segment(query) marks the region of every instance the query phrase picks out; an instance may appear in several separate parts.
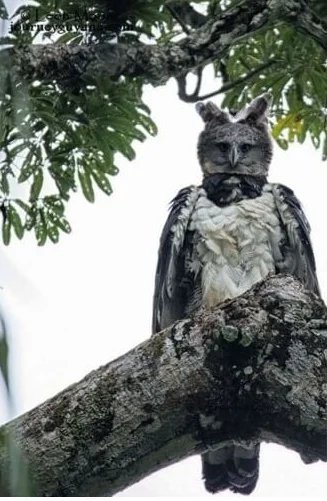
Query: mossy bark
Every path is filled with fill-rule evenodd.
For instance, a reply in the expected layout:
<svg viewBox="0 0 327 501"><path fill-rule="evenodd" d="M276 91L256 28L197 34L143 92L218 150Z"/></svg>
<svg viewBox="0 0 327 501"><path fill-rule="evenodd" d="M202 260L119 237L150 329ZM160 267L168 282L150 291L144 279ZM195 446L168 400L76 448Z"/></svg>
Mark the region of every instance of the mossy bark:
<svg viewBox="0 0 327 501"><path fill-rule="evenodd" d="M144 82L154 85L163 85L172 77L177 77L227 55L232 46L249 37L264 27L274 27L284 21L313 39L325 50L327 50L327 25L306 4L303 0L257 0L250 2L242 2L235 7L214 17L201 20L200 26L193 30L179 42L163 44L146 44L135 41L131 43L103 43L92 45L59 45L53 44L24 46L1 51L0 60L2 71L11 71L13 64L21 76L29 81L39 80L43 82L55 81L66 84L73 81L75 85L87 75L103 75L104 77L116 79L121 76L140 77ZM190 21L185 13L185 22Z"/></svg>
<svg viewBox="0 0 327 501"><path fill-rule="evenodd" d="M116 360L92 372L81 381L2 428L0 446L1 496L10 495L8 472L13 467L3 439L9 435L22 450L30 473L35 494L42 496L89 496L112 495L158 469L194 454L204 452L208 446L237 438L246 440L256 438L281 444L299 452L306 461L327 460L327 309L321 300L305 290L292 277L279 275L268 279L245 294L212 310L202 310L189 319L178 322Z"/></svg>

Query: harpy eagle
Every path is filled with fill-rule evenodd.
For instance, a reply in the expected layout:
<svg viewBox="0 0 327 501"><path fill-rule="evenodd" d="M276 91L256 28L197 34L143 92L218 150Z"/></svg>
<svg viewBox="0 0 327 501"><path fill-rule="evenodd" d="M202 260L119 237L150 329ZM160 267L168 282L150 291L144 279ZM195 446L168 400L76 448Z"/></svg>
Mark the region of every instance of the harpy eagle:
<svg viewBox="0 0 327 501"><path fill-rule="evenodd" d="M198 140L198 157L203 173L202 185L183 188L173 200L168 218L161 236L155 283L153 315L153 333L160 331L176 321L187 317L203 305L210 307L241 294L263 279L270 273L286 272L292 274L300 280L307 289L319 294L314 255L310 239L310 228L300 203L291 189L279 184L268 183L267 177L272 155L272 141L268 129L267 118L271 95L265 94L253 100L246 108L233 115L221 110L212 102L197 104L197 110L206 125ZM214 494L227 488L237 493L250 494L255 487L258 478L259 462L259 443L236 442L210 449L202 457L202 469L206 489Z"/></svg>

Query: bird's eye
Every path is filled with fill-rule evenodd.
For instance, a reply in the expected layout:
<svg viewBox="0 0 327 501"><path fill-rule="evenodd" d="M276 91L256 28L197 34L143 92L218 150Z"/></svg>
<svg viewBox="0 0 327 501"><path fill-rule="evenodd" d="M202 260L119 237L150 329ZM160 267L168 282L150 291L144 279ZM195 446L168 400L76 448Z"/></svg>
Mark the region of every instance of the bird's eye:
<svg viewBox="0 0 327 501"><path fill-rule="evenodd" d="M240 146L240 148L243 153L247 153L252 147L252 145L248 143L242 143Z"/></svg>
<svg viewBox="0 0 327 501"><path fill-rule="evenodd" d="M216 146L222 153L226 153L229 149L229 143L225 142L218 142L217 144L216 142Z"/></svg>

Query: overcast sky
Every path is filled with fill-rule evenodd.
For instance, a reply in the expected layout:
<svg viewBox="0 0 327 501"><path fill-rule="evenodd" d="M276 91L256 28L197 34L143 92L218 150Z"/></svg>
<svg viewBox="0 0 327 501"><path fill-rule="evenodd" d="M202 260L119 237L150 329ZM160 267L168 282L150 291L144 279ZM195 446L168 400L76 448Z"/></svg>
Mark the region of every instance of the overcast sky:
<svg viewBox="0 0 327 501"><path fill-rule="evenodd" d="M108 198L97 191L95 204L90 204L77 194L69 204L68 215L74 232L69 235L62 235L59 243L39 248L30 234L21 242L15 241L8 247L0 246L0 278L2 307L7 313L11 327L11 364L17 414L27 411L81 378L90 371L122 354L150 336L152 298L159 237L166 218L168 203L181 187L202 182L196 155L196 143L202 124L192 105L178 101L175 83L171 82L164 87L155 89L147 87L143 98L152 110L152 116L159 128L159 135L141 144L136 143L137 159L131 163L121 158L116 162L121 171L113 180L114 194ZM327 292L326 232L325 221L326 208L327 164L321 162L320 154L308 143L303 146L292 146L286 153L276 146L270 179L289 185L302 201L311 224L313 244L317 261L318 275L324 297ZM323 463L304 465L297 454L268 443L262 447L259 482L253 496L282 497L325 497L327 490L327 466ZM157 473L119 494L123 496L187 497L208 496L202 485L200 457L194 457ZM205 92L217 85L207 74Z"/></svg>

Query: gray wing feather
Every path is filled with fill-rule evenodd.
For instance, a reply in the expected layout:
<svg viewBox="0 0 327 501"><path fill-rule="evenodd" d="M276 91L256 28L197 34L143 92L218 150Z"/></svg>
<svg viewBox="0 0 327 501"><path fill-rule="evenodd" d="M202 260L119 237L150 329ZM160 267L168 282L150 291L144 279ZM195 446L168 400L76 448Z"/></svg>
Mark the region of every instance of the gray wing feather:
<svg viewBox="0 0 327 501"><path fill-rule="evenodd" d="M292 190L283 185L273 183L272 188L277 209L287 237L283 245L282 253L284 260L276 262L276 267L279 272L291 273L301 281L306 288L320 295L320 291L316 271L316 264L310 237L310 225L305 215L300 202L294 194Z"/></svg>
<svg viewBox="0 0 327 501"><path fill-rule="evenodd" d="M152 332L155 333L165 328L175 321L184 317L186 306L186 299L183 288L179 285L185 273L182 251L186 233L190 218L199 195L199 187L191 186L181 190L171 202L171 209L167 220L163 229L160 241L156 274L153 308L153 315Z"/></svg>

